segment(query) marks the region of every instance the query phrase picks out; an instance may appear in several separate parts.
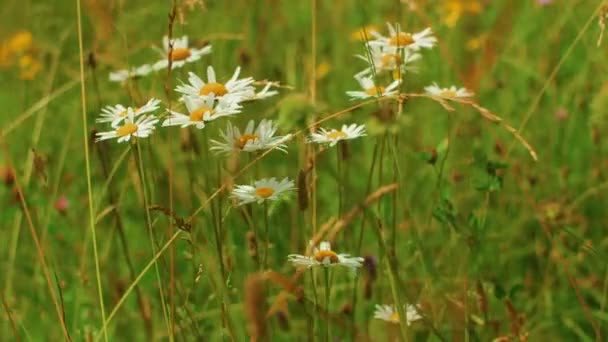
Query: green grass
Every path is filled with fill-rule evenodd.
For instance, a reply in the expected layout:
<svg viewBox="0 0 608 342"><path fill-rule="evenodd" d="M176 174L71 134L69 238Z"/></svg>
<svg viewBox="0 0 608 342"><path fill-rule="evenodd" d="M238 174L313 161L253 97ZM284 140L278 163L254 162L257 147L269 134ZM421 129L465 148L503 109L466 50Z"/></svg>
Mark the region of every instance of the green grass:
<svg viewBox="0 0 608 342"><path fill-rule="evenodd" d="M480 13L463 15L454 27L445 26L441 1L418 1L418 12L397 1L317 1L314 11L311 1L207 1L191 9L179 0L172 36L188 35L195 44L212 43L213 53L168 75L166 70L138 80L130 89L108 81L108 72L157 60L160 56L152 49L168 31L171 2L85 0L82 4L82 52L79 48L76 1L4 1L1 6L0 47L22 29L33 33L33 55L43 67L33 80L20 80L18 65L0 66L0 172L13 164L18 182L0 188L0 294L2 298L0 340L62 340L62 316L71 340L103 340L103 320L107 320L107 340L246 340L256 332L247 326L256 321L269 340L326 340L327 328L332 338L347 340L486 341L519 333L530 341L601 341L608 337L606 299L608 293L607 174L605 130L607 126L606 44L597 47L599 2L572 0L541 7L534 1L491 0ZM239 64L245 76L281 82L280 95L250 104L229 121L242 127L250 120L276 119L281 134L298 133L288 144L288 153L274 152L226 158L209 152L209 140L217 138L229 119L214 120L202 130L159 127L150 138L138 140L141 160L135 145L87 141L90 173L87 177L83 136L107 127L94 122L103 106L119 103L140 107L150 96L164 100L162 107L181 108L174 87L192 71L203 76L208 64L214 66L220 80L227 80ZM432 26L440 45L424 53L417 74L407 73L402 93L419 93L429 84L465 86L476 93L475 101L505 121L493 123L469 105L450 102L454 112L427 98L409 97L399 107L396 99L353 103L344 92L359 87L352 76L367 66L352 55L365 53L364 44L351 39L352 32L369 23L382 27L388 20L414 32ZM268 273L261 272L260 261L250 255L248 232L256 232L260 259L265 253L265 205L236 206L229 196L233 186L266 177L292 178L300 189L285 200L268 204ZM286 259L290 253L304 254L310 240L331 237L336 251L374 258L375 279L366 266L354 274L343 268L332 268L328 285L331 289L327 313L325 275L322 269L314 271L299 272ZM305 142L311 126L337 127L345 123L366 124L368 135L339 147L323 149ZM373 319L374 304L419 303L425 319L406 327ZM537 161L507 128L513 126L539 157ZM319 236L338 219L346 222L335 235ZM70 202L64 214L54 206L61 195ZM470 39L486 37L478 50L466 47ZM79 65L83 53L84 110ZM330 67L325 75L315 64ZM430 164L433 148L438 158ZM389 114L389 123L377 118ZM15 189L22 189L22 204Z"/></svg>

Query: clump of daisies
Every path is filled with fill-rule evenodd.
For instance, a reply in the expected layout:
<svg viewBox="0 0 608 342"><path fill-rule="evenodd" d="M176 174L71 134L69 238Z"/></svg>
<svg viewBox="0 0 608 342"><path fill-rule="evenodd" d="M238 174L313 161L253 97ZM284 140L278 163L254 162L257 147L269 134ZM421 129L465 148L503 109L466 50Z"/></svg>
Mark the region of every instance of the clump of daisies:
<svg viewBox="0 0 608 342"><path fill-rule="evenodd" d="M96 133L97 141L116 139L118 143L127 142L133 137L140 138L145 138L152 134L155 129L159 119L150 114L159 108L160 101L156 99L151 99L144 105L140 107L126 107L120 104L112 106L107 106L103 109L101 114L97 121L110 124L110 130Z"/></svg>

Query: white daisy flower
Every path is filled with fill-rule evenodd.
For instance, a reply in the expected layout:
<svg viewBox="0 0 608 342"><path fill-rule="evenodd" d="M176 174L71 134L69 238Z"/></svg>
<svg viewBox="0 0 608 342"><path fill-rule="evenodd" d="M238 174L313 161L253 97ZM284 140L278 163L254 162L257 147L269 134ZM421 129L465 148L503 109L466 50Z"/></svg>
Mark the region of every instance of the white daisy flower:
<svg viewBox="0 0 608 342"><path fill-rule="evenodd" d="M331 146L335 146L339 141L355 139L362 136L366 135L364 125L350 124L352 125L343 125L341 129L339 130L334 129L328 130L321 128L316 132L311 134L310 138L310 142L318 143L323 144L328 144Z"/></svg>
<svg viewBox="0 0 608 342"><path fill-rule="evenodd" d="M376 39L368 43L371 45L378 45L395 48L403 48L417 51L422 48L433 48L436 44L437 40L433 35L432 28L427 28L417 33L410 33L402 31L399 24L397 22L394 26L387 22L389 32L389 36L386 37L376 32L370 32Z"/></svg>
<svg viewBox="0 0 608 342"><path fill-rule="evenodd" d="M370 58L374 69L377 72L389 71L401 76L409 71L413 72L417 71L417 67L410 65L416 61L423 57L418 53L405 49L388 48L384 46L372 45L368 45L369 51L369 57L366 55L355 55L359 58L369 63L370 63ZM355 75L358 77L372 73L372 66L371 66Z"/></svg>
<svg viewBox="0 0 608 342"><path fill-rule="evenodd" d="M124 107L123 105L119 104L112 106L107 106L102 109L102 112L96 122L110 122L112 127L115 127L126 118L128 113L128 109L131 109L136 117L142 114L148 113L157 110L161 101L157 99L151 98L144 106L135 108L129 107Z"/></svg>
<svg viewBox="0 0 608 342"><path fill-rule="evenodd" d="M241 67L237 67L231 79L224 83L220 83L216 78L215 72L213 66L208 66L207 71L207 83L190 71L188 79L189 84L183 84L177 87L176 91L191 97L204 97L214 93L216 98L229 102L239 103L248 99L255 97L255 90L252 84L255 81L250 77L242 79L238 79Z"/></svg>
<svg viewBox="0 0 608 342"><path fill-rule="evenodd" d="M194 126L198 129L204 128L206 122L214 120L221 117L235 114L240 112L240 106L235 103L219 101L215 101L214 94L204 97L192 97L186 96L183 98L188 114L184 114L169 109L170 117L163 121L162 125L163 127L172 126L179 126L183 128L190 126Z"/></svg>
<svg viewBox="0 0 608 342"><path fill-rule="evenodd" d="M283 143L291 138L291 135L283 136L274 136L277 130L277 128L271 120L262 120L254 131L254 120L250 120L243 133L240 132L239 128L228 122L226 132L220 131L223 141L211 140L212 147L210 149L219 153L228 154L241 151L250 152L272 149L276 149L286 153L286 145Z"/></svg>
<svg viewBox="0 0 608 342"><path fill-rule="evenodd" d="M143 76L147 75L154 70L152 66L148 64L141 65L143 66L136 67L129 69L125 69L119 70L115 72L110 72L109 76L109 80L113 82L118 82L122 83L129 79L137 78Z"/></svg>
<svg viewBox="0 0 608 342"><path fill-rule="evenodd" d="M448 88L443 88L439 87L435 82L431 85L424 88L427 94L432 96L444 98L444 99L465 98L471 97L475 94L464 88L457 88L456 86L452 86Z"/></svg>
<svg viewBox="0 0 608 342"><path fill-rule="evenodd" d="M143 138L148 137L154 130L156 124L159 120L153 116L141 115L137 118L135 117L135 113L132 108L128 107L127 110L127 115L121 125L116 125L114 130L106 132L100 132L96 134L97 136L96 142L104 140L113 139L117 138L118 143L129 141L132 136L134 137Z"/></svg>
<svg viewBox="0 0 608 342"><path fill-rule="evenodd" d="M288 259L296 267L300 266L309 268L317 266L331 267L336 266L342 266L354 269L361 267L364 260L362 257L352 257L348 254L339 254L332 250L331 247L330 242L324 241L320 243L319 248L315 247L311 256L295 254L288 255Z"/></svg>
<svg viewBox="0 0 608 342"><path fill-rule="evenodd" d="M296 188L293 181L286 178L278 182L274 177L272 178L255 181L253 185L237 185L232 192L231 197L237 199L240 205L246 204L254 202L261 203L268 200L276 201L280 199L281 195Z"/></svg>
<svg viewBox="0 0 608 342"><path fill-rule="evenodd" d="M395 309L393 305L376 305L375 307L374 318L397 324L400 322L399 314ZM409 326L413 322L419 320L423 318L419 313L420 309L419 306L409 304L404 306L406 313L406 324Z"/></svg>
<svg viewBox="0 0 608 342"><path fill-rule="evenodd" d="M194 62L200 59L204 55L210 54L212 49L211 45L207 45L200 49L189 47L188 37L184 36L180 38L173 38L171 42L174 48L171 50L169 39L166 35L163 38L162 49L156 48L163 58L154 64L152 68L155 70L159 70L168 68L170 58L172 67L173 68L179 68L188 63Z"/></svg>
<svg viewBox="0 0 608 342"><path fill-rule="evenodd" d="M347 91L346 94L352 99L350 100L365 99L375 97L392 96L398 94L397 88L400 84L400 80L396 80L386 87L376 86L372 77L354 77L359 83L363 91Z"/></svg>
<svg viewBox="0 0 608 342"><path fill-rule="evenodd" d="M278 91L274 90L270 90L272 83L268 82L260 92L255 93L253 97L247 100L259 100L274 96L278 94Z"/></svg>

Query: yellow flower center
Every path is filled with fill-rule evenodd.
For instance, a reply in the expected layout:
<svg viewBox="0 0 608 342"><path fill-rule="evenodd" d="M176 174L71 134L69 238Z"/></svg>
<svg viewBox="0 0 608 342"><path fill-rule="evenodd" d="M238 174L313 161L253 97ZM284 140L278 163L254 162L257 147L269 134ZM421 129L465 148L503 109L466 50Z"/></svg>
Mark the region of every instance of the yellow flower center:
<svg viewBox="0 0 608 342"><path fill-rule="evenodd" d="M400 55L399 54L387 53L388 54L383 54L381 58L381 66L386 67L398 66L402 64L402 60Z"/></svg>
<svg viewBox="0 0 608 342"><path fill-rule="evenodd" d="M336 253L331 250L322 250L316 252L313 257L317 262L322 262L328 258L331 264L332 263L338 263L339 259Z"/></svg>
<svg viewBox="0 0 608 342"><path fill-rule="evenodd" d="M190 120L199 122L203 120L203 117L206 112L209 112L211 116L212 115L214 114L214 110L211 108L204 106L195 110L190 113Z"/></svg>
<svg viewBox="0 0 608 342"><path fill-rule="evenodd" d="M399 323L399 314L396 312L394 312L394 314L393 312L389 318L390 321L394 323Z"/></svg>
<svg viewBox="0 0 608 342"><path fill-rule="evenodd" d="M220 97L225 95L228 93L228 89L223 84L219 83L218 83L213 82L205 84L199 91L199 95L204 96L211 94L209 93L214 93L216 97Z"/></svg>
<svg viewBox="0 0 608 342"><path fill-rule="evenodd" d="M378 87L374 86L365 90L366 93L371 96L377 96L383 94L385 90L385 88L380 86Z"/></svg>
<svg viewBox="0 0 608 342"><path fill-rule="evenodd" d="M129 122L127 122L122 126L116 129L116 135L119 137L123 137L134 133L138 130L138 126L136 124Z"/></svg>
<svg viewBox="0 0 608 342"><path fill-rule="evenodd" d="M398 34L391 37L389 41L390 46L404 47L409 45L415 42L411 34L403 32L399 32Z"/></svg>
<svg viewBox="0 0 608 342"><path fill-rule="evenodd" d="M457 93L455 91L451 90L443 90L442 92L441 90L440 96L446 98L453 98L457 96Z"/></svg>
<svg viewBox="0 0 608 342"><path fill-rule="evenodd" d="M186 59L191 56L191 54L190 49L186 48L177 48L172 50L169 54L169 58L173 61L181 61Z"/></svg>
<svg viewBox="0 0 608 342"><path fill-rule="evenodd" d="M273 188L267 187L263 187L259 188L256 188L255 193L260 197L265 199L273 195L275 191L274 190Z"/></svg>
<svg viewBox="0 0 608 342"><path fill-rule="evenodd" d="M335 140L345 138L347 138L347 134L341 131L333 131L329 133L328 132L327 137L328 139Z"/></svg>
<svg viewBox="0 0 608 342"><path fill-rule="evenodd" d="M247 143L248 141L252 141L257 139L260 138L256 135L254 134L245 134L236 139L236 140L234 144L235 147L241 149L243 149Z"/></svg>

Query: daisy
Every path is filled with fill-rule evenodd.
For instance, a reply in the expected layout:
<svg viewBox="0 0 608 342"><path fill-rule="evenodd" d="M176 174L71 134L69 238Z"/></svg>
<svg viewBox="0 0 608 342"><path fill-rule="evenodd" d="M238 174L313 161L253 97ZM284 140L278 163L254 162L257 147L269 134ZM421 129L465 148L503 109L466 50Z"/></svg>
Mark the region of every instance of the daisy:
<svg viewBox="0 0 608 342"><path fill-rule="evenodd" d="M268 82L262 90L254 94L251 98L245 100L259 100L274 96L278 94L278 91L274 90L270 90L272 83Z"/></svg>
<svg viewBox="0 0 608 342"><path fill-rule="evenodd" d="M362 136L366 135L364 125L350 124L352 125L343 125L341 129L339 130L334 129L328 130L321 128L316 132L311 134L310 139L311 142L323 144L328 144L331 146L335 146L339 141L355 139Z"/></svg>
<svg viewBox="0 0 608 342"><path fill-rule="evenodd" d="M152 68L155 70L159 70L168 68L170 58L172 67L173 68L179 68L186 64L199 60L204 55L210 54L212 49L211 45L207 45L200 49L189 47L188 37L184 36L180 38L173 38L170 45L169 37L165 36L163 38L162 49L156 48L163 58L163 59L155 63ZM172 51L170 46L171 44L173 46Z"/></svg>
<svg viewBox="0 0 608 342"><path fill-rule="evenodd" d="M389 48L377 45L368 45L369 56L365 55L357 55L355 56L371 64L371 66L362 71L357 74L358 77L372 73L372 67L377 72L389 71L395 73L400 76L408 71L417 71L416 67L411 66L412 63L418 60L422 57L419 53L414 52L407 49L401 49ZM395 77L396 80L399 77Z"/></svg>
<svg viewBox="0 0 608 342"><path fill-rule="evenodd" d="M115 72L110 72L109 76L109 80L113 82L118 82L122 83L129 79L132 79L147 75L154 70L152 66L148 64L141 65L143 66L136 67L129 69L125 69L119 70Z"/></svg>
<svg viewBox="0 0 608 342"><path fill-rule="evenodd" d="M392 323L398 324L400 321L398 312L395 309L393 305L376 305L375 307L374 318L383 320ZM406 312L406 324L409 326L413 322L419 320L423 318L419 313L420 307L416 305L407 304L404 308Z"/></svg>
<svg viewBox="0 0 608 342"><path fill-rule="evenodd" d="M255 97L255 90L252 84L255 81L250 77L242 79L238 79L241 67L237 67L231 79L224 83L220 83L216 78L215 72L213 66L208 66L207 71L207 82L204 81L194 73L190 72L188 78L189 84L183 84L177 87L176 91L188 96L195 97L205 97L214 94L217 99L238 103Z"/></svg>
<svg viewBox="0 0 608 342"><path fill-rule="evenodd" d="M119 104L112 106L107 106L103 108L99 118L95 121L100 123L107 122L111 122L111 126L115 127L127 117L128 111L129 109L133 111L135 117L136 117L142 114L151 112L157 110L161 101L157 99L151 98L146 104L141 107L124 107L123 105Z"/></svg>
<svg viewBox="0 0 608 342"><path fill-rule="evenodd" d="M317 266L331 267L336 266L343 266L351 269L355 269L362 266L364 259L361 257L352 257L348 254L339 254L332 250L330 242L324 241L320 243L319 248L315 247L311 256L295 254L288 255L288 259L296 267L301 266L309 268Z"/></svg>
<svg viewBox="0 0 608 342"><path fill-rule="evenodd" d="M438 40L433 35L432 28L427 28L417 33L408 33L402 31L399 24L397 22L394 26L387 22L389 32L389 36L386 37L376 32L370 32L376 39L368 43L371 45L377 45L394 48L403 49L403 48L417 51L422 48L433 48Z"/></svg>
<svg viewBox="0 0 608 342"><path fill-rule="evenodd" d="M446 99L467 98L472 96L475 94L464 88L457 88L456 86L452 86L448 88L443 88L439 87L435 82L431 85L424 88L427 94L432 96L439 97Z"/></svg>
<svg viewBox="0 0 608 342"><path fill-rule="evenodd" d="M127 110L127 115L122 125L113 126L114 130L106 132L100 132L96 134L97 136L96 142L117 138L118 143L129 141L132 136L140 138L148 137L154 130L158 119L153 116L140 115L137 119L133 110L130 106Z"/></svg>
<svg viewBox="0 0 608 342"><path fill-rule="evenodd" d="M233 152L241 152L239 151L250 152L272 149L276 149L287 153L285 142L291 138L291 135L283 136L274 136L277 130L277 128L271 120L262 120L254 131L254 121L251 119L242 134L238 127L234 126L229 122L227 126L226 132L220 131L223 141L210 140L212 145L211 150L220 153L229 154Z"/></svg>
<svg viewBox="0 0 608 342"><path fill-rule="evenodd" d="M376 86L372 78L370 77L354 77L359 83L363 91L347 91L346 94L351 97L351 100L364 99L375 97L390 96L395 95L399 92L396 90L400 83L400 80L396 80L386 87Z"/></svg>
<svg viewBox="0 0 608 342"><path fill-rule="evenodd" d="M259 180L254 182L253 186L251 185L237 185L232 192L232 197L238 200L240 205L246 204L254 202L261 203L267 200L271 200L275 201L279 199L283 193L295 189L295 185L293 181L286 178L278 182L274 177L272 178Z"/></svg>
<svg viewBox="0 0 608 342"><path fill-rule="evenodd" d="M183 128L190 126L194 126L198 129L201 129L205 127L205 122L211 121L223 116L226 116L239 113L241 107L235 103L220 101L215 101L215 97L212 93L210 96L204 97L195 97L185 96L183 99L187 110L187 114L185 114L171 110L169 109L170 117L162 122L162 127L173 126L179 126Z"/></svg>

